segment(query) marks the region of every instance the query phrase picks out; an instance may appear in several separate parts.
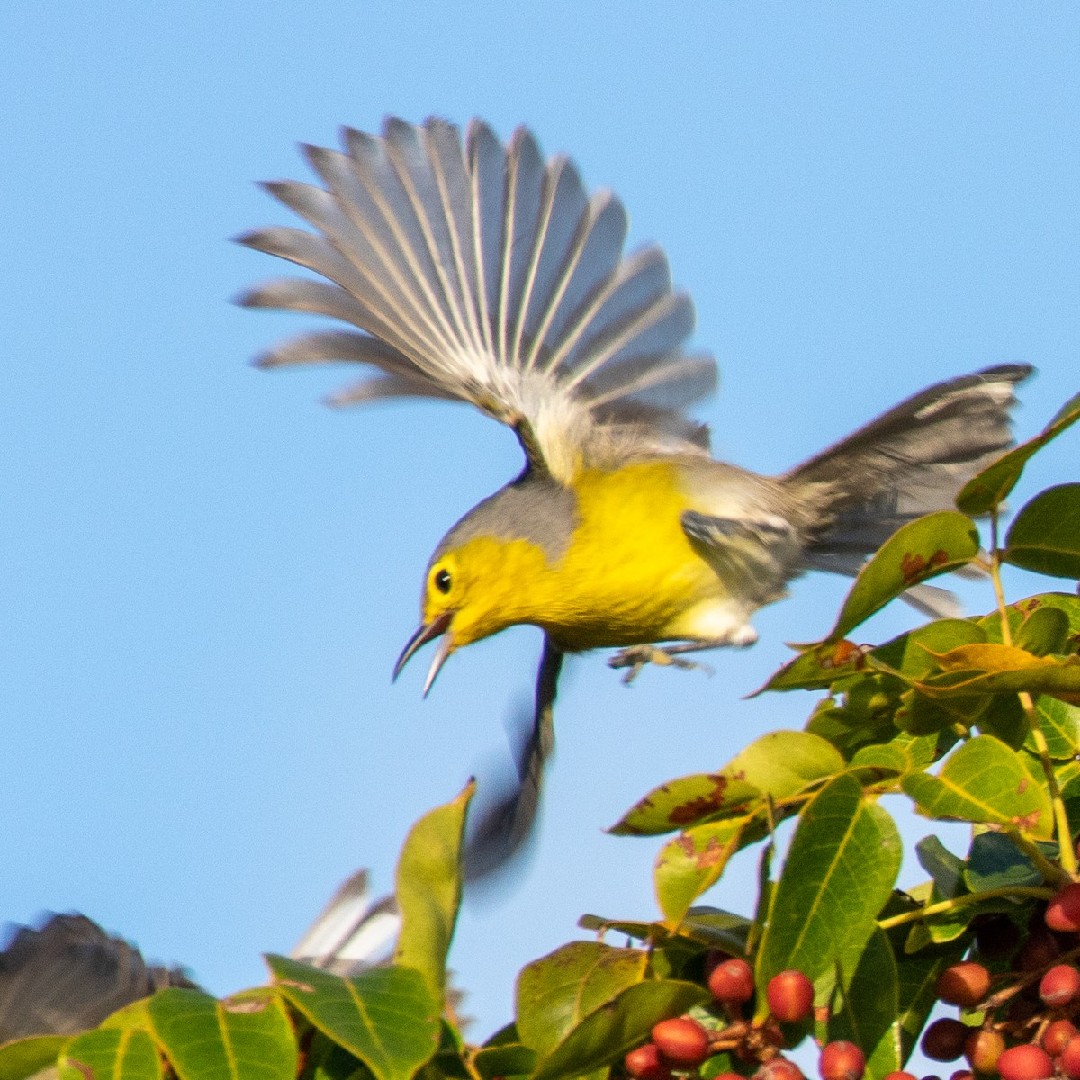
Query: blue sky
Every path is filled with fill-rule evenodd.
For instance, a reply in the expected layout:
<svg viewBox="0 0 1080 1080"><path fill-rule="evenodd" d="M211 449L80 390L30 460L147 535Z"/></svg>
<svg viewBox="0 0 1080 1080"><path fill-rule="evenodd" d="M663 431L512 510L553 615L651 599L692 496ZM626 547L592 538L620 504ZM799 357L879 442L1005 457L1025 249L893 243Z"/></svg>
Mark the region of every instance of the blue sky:
<svg viewBox="0 0 1080 1080"><path fill-rule="evenodd" d="M252 181L307 176L297 142L335 143L340 123L373 130L384 115L486 117L503 136L526 121L549 153L569 151L590 186L616 189L631 213L633 242L659 241L698 308L697 344L717 354L723 387L704 409L718 455L765 472L783 470L928 382L996 362L1030 360L1041 372L1024 390L1017 431L1034 434L1080 383L1080 28L1071 5L1055 3L577 3L226 2L215 5L7 1L0 9L0 251L0 457L0 703L5 761L0 919L28 921L44 910L81 910L224 993L265 979L259 953L287 950L341 878L361 864L386 888L408 824L506 757L505 719L530 689L540 636L520 628L455 656L422 702L423 662L390 685L390 667L416 622L420 578L432 545L462 512L516 473L520 454L512 436L464 408L422 402L334 413L318 400L344 380L338 371L259 373L248 359L311 320L238 310L228 298L280 267L227 241L242 230L289 219ZM648 670L629 691L596 655L573 660L564 680L542 832L532 861L517 881L465 908L452 958L481 1037L510 1017L513 973L573 935L580 913L651 918L650 866L659 844L603 834L638 796L663 779L720 765L757 734L806 719L811 695L743 699L789 655L784 644L826 632L846 585L818 578L756 619L763 640L752 651L714 656L714 675ZM1019 498L1076 475L1077 442L1067 437L1032 465ZM740 862L708 900L748 912L752 862ZM898 605L865 633L873 641L909 626L913 616ZM988 588L963 587L972 611L991 605ZM1038 586L1017 574L1015 596Z"/></svg>

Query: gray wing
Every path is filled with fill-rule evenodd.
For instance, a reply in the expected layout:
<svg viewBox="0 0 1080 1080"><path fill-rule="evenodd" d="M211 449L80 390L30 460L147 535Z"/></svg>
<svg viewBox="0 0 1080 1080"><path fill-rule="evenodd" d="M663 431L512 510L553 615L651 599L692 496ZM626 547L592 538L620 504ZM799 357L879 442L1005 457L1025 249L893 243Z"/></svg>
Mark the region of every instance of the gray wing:
<svg viewBox="0 0 1080 1080"><path fill-rule="evenodd" d="M746 600L759 607L782 598L786 592L786 582L798 573L801 562L801 542L795 527L785 517L765 514L743 518L715 516L687 510L681 517L683 530L720 579L729 594Z"/></svg>
<svg viewBox="0 0 1080 1080"><path fill-rule="evenodd" d="M148 966L133 945L110 935L83 915L52 915L39 928L17 927L0 957L0 1042L37 1034L69 1034L93 1028L114 1011L167 986L195 986L181 970Z"/></svg>
<svg viewBox="0 0 1080 1080"><path fill-rule="evenodd" d="M586 194L575 167L562 155L544 161L533 134L519 128L504 147L485 123L471 122L463 140L457 128L437 118L418 126L389 118L380 138L346 129L343 152L308 146L307 157L326 188L290 181L267 184L267 190L317 230L276 227L249 232L239 242L313 270L325 280L286 277L245 292L239 302L249 307L289 309L326 315L359 328L311 331L262 355L264 367L338 360L372 366L376 374L337 395L343 404L414 395L464 400L517 429L533 465L565 480L585 456L623 453L627 445L653 450L702 451L705 430L687 419L683 409L713 390L716 376L713 358L683 351L695 319L690 298L672 289L666 257L656 246L624 256L627 219L621 204L611 193Z"/></svg>

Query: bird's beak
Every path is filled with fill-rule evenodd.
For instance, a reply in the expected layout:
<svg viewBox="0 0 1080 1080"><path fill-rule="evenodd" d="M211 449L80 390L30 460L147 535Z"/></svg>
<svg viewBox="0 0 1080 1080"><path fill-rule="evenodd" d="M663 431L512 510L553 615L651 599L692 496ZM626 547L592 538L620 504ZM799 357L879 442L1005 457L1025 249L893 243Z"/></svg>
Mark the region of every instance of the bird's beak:
<svg viewBox="0 0 1080 1080"><path fill-rule="evenodd" d="M426 696L438 673L453 649L453 639L447 635L453 616L453 612L447 611L438 616L430 622L421 624L407 642L394 666L392 677L395 681L408 660L425 644L438 637L442 637L425 681L422 694Z"/></svg>

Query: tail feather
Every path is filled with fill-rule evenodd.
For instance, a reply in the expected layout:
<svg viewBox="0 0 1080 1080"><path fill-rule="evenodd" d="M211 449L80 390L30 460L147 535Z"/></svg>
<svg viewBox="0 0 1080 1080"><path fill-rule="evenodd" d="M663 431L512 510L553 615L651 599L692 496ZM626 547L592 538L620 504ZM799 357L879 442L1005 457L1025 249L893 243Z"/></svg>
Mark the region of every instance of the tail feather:
<svg viewBox="0 0 1080 1080"><path fill-rule="evenodd" d="M783 476L780 482L803 495L803 501L817 508L817 520L811 525L807 556L811 568L850 574L900 526L924 514L952 507L962 485L1013 443L1009 411L1015 403L1014 387L1033 372L1030 364L1001 365L936 384L911 397L846 438Z"/></svg>

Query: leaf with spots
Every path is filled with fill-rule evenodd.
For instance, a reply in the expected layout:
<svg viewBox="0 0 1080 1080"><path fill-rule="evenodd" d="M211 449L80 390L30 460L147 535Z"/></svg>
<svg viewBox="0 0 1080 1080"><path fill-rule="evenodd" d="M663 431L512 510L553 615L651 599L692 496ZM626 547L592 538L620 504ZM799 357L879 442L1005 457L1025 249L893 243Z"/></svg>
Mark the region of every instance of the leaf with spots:
<svg viewBox="0 0 1080 1080"><path fill-rule="evenodd" d="M979 735L962 744L946 761L938 775L919 772L906 775L901 780L903 790L915 801L918 811L933 818L974 822L1014 827L1034 839L1050 839L1052 834L1050 801L1045 787L1034 781L1020 754L992 736Z"/></svg>
<svg viewBox="0 0 1080 1080"><path fill-rule="evenodd" d="M912 586L938 575L967 564L977 557L979 546L978 531L969 517L956 511L939 511L901 526L862 568L845 601L837 621L825 641L834 642L844 638L857 626Z"/></svg>
<svg viewBox="0 0 1080 1080"><path fill-rule="evenodd" d="M719 879L730 859L745 843L764 835L765 825L752 830L753 817L742 817L698 825L684 832L663 847L658 855L654 875L654 884L657 900L666 920L672 923L681 922L696 899Z"/></svg>
<svg viewBox="0 0 1080 1080"><path fill-rule="evenodd" d="M671 781L655 789L631 809L610 831L616 834L654 835L685 828L699 822L743 817L763 810L766 796L777 802L788 798L844 769L843 757L828 741L811 733L795 731L776 731L757 739L718 772L690 776Z"/></svg>
<svg viewBox="0 0 1080 1080"><path fill-rule="evenodd" d="M273 974L276 988L310 1023L362 1061L379 1080L407 1080L437 1051L440 1032L439 1005L423 975L414 969L394 966L373 969L347 979L280 956L267 956L267 962Z"/></svg>

